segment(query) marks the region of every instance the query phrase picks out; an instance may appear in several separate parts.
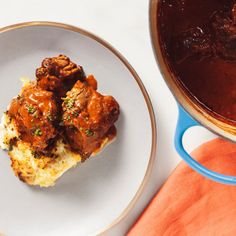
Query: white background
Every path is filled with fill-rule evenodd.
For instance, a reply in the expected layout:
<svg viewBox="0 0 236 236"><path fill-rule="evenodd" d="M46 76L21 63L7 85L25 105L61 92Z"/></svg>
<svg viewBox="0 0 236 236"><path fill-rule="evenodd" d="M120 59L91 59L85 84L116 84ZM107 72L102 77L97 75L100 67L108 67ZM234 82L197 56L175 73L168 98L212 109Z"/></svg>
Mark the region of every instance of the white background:
<svg viewBox="0 0 236 236"><path fill-rule="evenodd" d="M149 17L148 13L149 1L147 0L53 0L0 0L0 27L26 21L33 21L37 20L61 22L81 27L101 37L110 43L124 55L135 69L141 78L151 98L156 116L158 141L157 148L157 155L151 178L142 195L135 207L126 218L105 235L124 235L135 220L166 179L170 173L176 166L180 160L173 147L173 139L177 116L177 108L176 103L160 74L154 58L149 33ZM206 130L200 128L196 128L187 134L186 142L189 150L213 136Z"/></svg>

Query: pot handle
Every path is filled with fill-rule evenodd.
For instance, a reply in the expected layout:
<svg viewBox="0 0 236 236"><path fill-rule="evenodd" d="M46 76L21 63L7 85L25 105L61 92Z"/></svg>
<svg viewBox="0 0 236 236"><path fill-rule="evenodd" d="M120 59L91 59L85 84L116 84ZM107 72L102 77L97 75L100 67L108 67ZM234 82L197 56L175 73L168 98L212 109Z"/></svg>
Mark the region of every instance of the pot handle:
<svg viewBox="0 0 236 236"><path fill-rule="evenodd" d="M210 170L205 167L193 159L187 152L184 148L183 145L183 136L187 129L191 127L200 125L197 121L192 118L179 104L179 114L178 121L176 129L175 138L175 147L178 153L187 163L190 167L199 173L217 182L219 182L225 184L236 185L236 177L224 175Z"/></svg>

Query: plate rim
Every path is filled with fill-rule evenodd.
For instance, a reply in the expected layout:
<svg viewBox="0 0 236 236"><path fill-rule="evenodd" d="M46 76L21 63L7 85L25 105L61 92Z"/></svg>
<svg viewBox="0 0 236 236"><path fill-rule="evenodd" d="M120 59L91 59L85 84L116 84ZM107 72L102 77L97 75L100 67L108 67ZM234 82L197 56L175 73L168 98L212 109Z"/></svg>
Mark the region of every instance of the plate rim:
<svg viewBox="0 0 236 236"><path fill-rule="evenodd" d="M17 29L35 26L35 27L40 26L45 26L54 27L71 31L81 34L89 38L94 40L109 50L112 54L116 56L129 71L137 83L141 91L146 103L148 110L151 124L152 134L152 141L151 150L150 154L147 168L143 179L134 196L124 209L119 216L114 219L104 228L94 233L97 235L102 235L108 231L124 219L133 208L136 204L144 190L145 186L146 186L153 168L155 158L156 154L157 144L157 135L156 122L154 110L152 105L151 100L145 87L142 81L137 73L125 57L116 49L109 43L100 37L90 32L79 27L68 24L51 21L28 21L30 22L25 22L9 25L4 27L0 27L0 34Z"/></svg>

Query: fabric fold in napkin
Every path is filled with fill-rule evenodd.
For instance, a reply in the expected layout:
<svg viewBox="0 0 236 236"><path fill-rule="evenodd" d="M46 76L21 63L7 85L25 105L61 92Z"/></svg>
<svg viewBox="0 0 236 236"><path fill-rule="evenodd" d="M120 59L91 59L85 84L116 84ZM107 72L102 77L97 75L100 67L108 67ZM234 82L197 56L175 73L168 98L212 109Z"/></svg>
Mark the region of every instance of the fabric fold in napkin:
<svg viewBox="0 0 236 236"><path fill-rule="evenodd" d="M224 236L236 236L236 186L223 185L212 181L202 176L188 167L184 162L181 162L157 194L129 232L128 236L192 236ZM195 159L210 169L225 174L236 176L236 144L217 138L200 146L191 154Z"/></svg>

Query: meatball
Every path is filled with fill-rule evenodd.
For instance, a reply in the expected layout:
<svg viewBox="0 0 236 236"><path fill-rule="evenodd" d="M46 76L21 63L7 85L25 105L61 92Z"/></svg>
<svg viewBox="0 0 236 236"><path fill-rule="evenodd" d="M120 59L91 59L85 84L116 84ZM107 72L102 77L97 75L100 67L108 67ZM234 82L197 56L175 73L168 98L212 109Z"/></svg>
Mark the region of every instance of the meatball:
<svg viewBox="0 0 236 236"><path fill-rule="evenodd" d="M36 70L37 83L39 87L40 87L45 90L52 91L60 98L66 95L66 92L70 90L73 86L77 80L79 80L83 81L85 77L84 72L82 67L77 65L71 61L70 60L67 56L63 55L59 55L58 57L47 58L43 60L42 65L41 67Z"/></svg>
<svg viewBox="0 0 236 236"><path fill-rule="evenodd" d="M67 139L71 146L73 150L77 151L81 154L83 158L87 158L94 152L99 149L104 139L109 136L109 132L114 132L114 122L117 121L119 114L119 105L113 97L109 96L104 96L99 93L94 89L97 86L93 77L89 77L84 84L83 82L77 81L72 90L68 92L66 97L65 97L62 105L63 113L63 121L65 129Z"/></svg>
<svg viewBox="0 0 236 236"><path fill-rule="evenodd" d="M10 118L15 120L16 126L22 140L31 144L32 148L36 151L43 152L53 141L57 134L57 131L55 127L58 117L58 108L52 92L43 90L34 83L32 83L22 88L21 94L17 98L13 99L7 112L7 114Z"/></svg>

